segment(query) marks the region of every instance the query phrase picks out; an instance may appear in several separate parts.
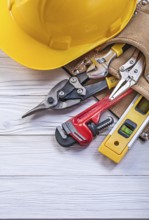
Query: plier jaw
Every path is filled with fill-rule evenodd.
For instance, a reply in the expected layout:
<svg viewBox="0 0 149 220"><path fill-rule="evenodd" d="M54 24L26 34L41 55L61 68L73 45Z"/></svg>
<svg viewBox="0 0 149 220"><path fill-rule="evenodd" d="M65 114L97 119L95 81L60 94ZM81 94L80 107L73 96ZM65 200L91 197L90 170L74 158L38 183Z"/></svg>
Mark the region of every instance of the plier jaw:
<svg viewBox="0 0 149 220"><path fill-rule="evenodd" d="M36 113L41 111L46 110L51 108L51 109L55 107L55 105L56 107L59 101L58 99L59 91L66 85L67 81L68 80L64 80L60 82L56 85L56 86L51 89L51 90L42 102L34 108L26 113L27 114L25 114L21 117L24 118Z"/></svg>
<svg viewBox="0 0 149 220"><path fill-rule="evenodd" d="M133 55L124 65L120 67L119 71L121 78L119 82L113 91L110 96L111 101L112 100L116 98L126 91L130 88L134 86L139 80L144 70L145 66L145 60L144 56L140 53L140 51L136 49Z"/></svg>
<svg viewBox="0 0 149 220"><path fill-rule="evenodd" d="M32 109L22 116L22 119L27 117L38 112L48 109L46 105L46 102L44 101Z"/></svg>

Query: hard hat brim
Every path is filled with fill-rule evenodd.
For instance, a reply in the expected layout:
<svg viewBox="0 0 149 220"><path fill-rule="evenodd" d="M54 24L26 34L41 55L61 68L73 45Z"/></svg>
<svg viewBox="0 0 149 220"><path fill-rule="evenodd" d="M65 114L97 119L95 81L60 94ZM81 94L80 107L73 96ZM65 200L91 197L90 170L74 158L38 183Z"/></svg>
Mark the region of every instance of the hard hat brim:
<svg viewBox="0 0 149 220"><path fill-rule="evenodd" d="M87 44L73 47L67 50L56 50L52 49L45 45L39 42L27 34L16 24L14 19L12 18L10 13L8 9L8 2L5 0L0 0L0 25L1 29L0 38L0 48L11 57L16 61L27 67L34 69L43 70L48 70L57 68L61 67L91 50L110 39L105 38L101 40L94 43ZM131 14L128 15L119 32L125 27L131 18L134 12L135 8L134 2L132 5L132 9ZM119 33L115 33L111 38Z"/></svg>

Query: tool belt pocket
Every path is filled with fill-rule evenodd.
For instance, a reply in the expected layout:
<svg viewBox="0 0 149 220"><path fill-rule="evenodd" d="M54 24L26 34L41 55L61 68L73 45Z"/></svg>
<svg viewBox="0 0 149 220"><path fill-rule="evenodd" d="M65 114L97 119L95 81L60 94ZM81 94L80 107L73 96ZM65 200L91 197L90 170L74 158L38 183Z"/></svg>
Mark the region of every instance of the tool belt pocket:
<svg viewBox="0 0 149 220"><path fill-rule="evenodd" d="M119 74L119 68L130 59L132 55L134 52L135 48L139 49L143 54L145 56L146 64L144 74L133 88L135 90L149 100L149 2L147 1L142 1L138 6L136 12L134 16L126 28L115 38L109 41L105 44L105 48L106 47L112 44L119 43L123 43L131 45L132 47L126 51L125 51L123 55L113 61L110 66L109 71L110 73L118 78L120 77Z"/></svg>

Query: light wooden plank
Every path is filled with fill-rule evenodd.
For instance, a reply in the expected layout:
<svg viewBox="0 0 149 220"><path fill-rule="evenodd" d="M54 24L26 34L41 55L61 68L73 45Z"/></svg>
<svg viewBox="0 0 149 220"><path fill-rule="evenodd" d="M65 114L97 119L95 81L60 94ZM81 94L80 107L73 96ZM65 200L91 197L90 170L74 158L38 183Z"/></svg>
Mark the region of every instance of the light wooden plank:
<svg viewBox="0 0 149 220"><path fill-rule="evenodd" d="M63 175L75 176L76 175L84 176L103 175L116 175L120 176L135 175L149 175L149 162L148 158L149 152L148 144L142 144L138 141L132 149L128 153L122 162L118 165L115 164L107 158L97 152L97 150L104 137L102 136L97 137L88 147L84 148L79 147L76 145L72 148L67 149L60 147L56 141L54 136L34 136L29 137L19 136L0 136L0 175L40 175L54 175L63 177Z"/></svg>
<svg viewBox="0 0 149 220"><path fill-rule="evenodd" d="M8 54L7 56L6 53L4 53L1 49L0 52L0 59L5 57L8 58Z"/></svg>
<svg viewBox="0 0 149 220"><path fill-rule="evenodd" d="M77 109L75 108L59 112L46 111L35 116L22 120L21 116L41 101L43 98L55 84L68 76L63 69L59 69L52 71L34 71L23 67L7 57L4 53L0 52L0 151L0 218L77 218L117 218L124 217L149 218L149 162L148 158L149 152L148 143L142 145L138 140L135 145L120 164L116 165L106 158L97 152L97 148L103 140L108 131L104 132L92 142L90 146L84 149L74 146L74 148L66 149L60 147L57 143L54 137L55 127L89 106L94 103L94 100L89 100ZM103 116L105 117L110 114L107 113Z"/></svg>
<svg viewBox="0 0 149 220"><path fill-rule="evenodd" d="M48 177L21 177L15 178L5 177L0 179L0 217L3 218L35 218L33 219L42 218L81 218L149 218L149 177L142 176L142 177L111 177L91 176L92 177L77 176L73 177L67 176L60 177L50 176Z"/></svg>
<svg viewBox="0 0 149 220"><path fill-rule="evenodd" d="M94 98L89 99L83 103L79 106L64 110L49 110L41 112L27 118L23 119L21 118L23 114L24 114L28 111L33 108L41 102L44 98L44 96L1 96L0 99L0 122L1 120L0 127L0 135L36 135L38 134L43 135L47 135L54 134L55 128L61 124L77 114L85 109L96 102ZM103 115L101 119L102 120L103 120L110 115L113 115L109 112L108 112L104 114ZM110 130L107 130L102 133L102 135L106 135L109 131ZM113 127L113 125L109 127L109 129Z"/></svg>
<svg viewBox="0 0 149 220"><path fill-rule="evenodd" d="M66 79L69 77L67 73L62 69L58 69L50 71L36 71L29 69L26 68L16 63L13 60L9 59L1 58L0 61L0 95L6 95L10 96L15 95L19 96L22 95L47 95L51 88L57 84L59 82L64 79Z"/></svg>
<svg viewBox="0 0 149 220"><path fill-rule="evenodd" d="M38 113L25 119L21 119L22 115L40 103L44 98L45 97L39 96L0 96L0 135L4 135L9 134L13 135L20 134L18 135L30 134L28 135L35 134L41 134L46 135L53 134L55 127L59 125L85 109L94 103L95 103L95 100L93 99L88 100L81 105L70 109L53 111L54 110L45 111ZM110 116L110 113L105 114Z"/></svg>

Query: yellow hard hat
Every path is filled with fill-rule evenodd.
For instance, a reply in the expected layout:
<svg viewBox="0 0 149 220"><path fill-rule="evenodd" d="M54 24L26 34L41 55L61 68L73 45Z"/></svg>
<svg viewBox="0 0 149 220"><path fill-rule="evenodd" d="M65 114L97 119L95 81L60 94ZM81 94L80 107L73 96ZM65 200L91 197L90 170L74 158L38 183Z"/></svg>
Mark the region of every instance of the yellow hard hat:
<svg viewBox="0 0 149 220"><path fill-rule="evenodd" d="M100 45L116 35L125 27L131 18L135 10L137 0L58 0L0 0L0 48L4 51L11 57L23 65L35 69L44 69L42 70L58 68L68 63L89 51L99 45Z"/></svg>

